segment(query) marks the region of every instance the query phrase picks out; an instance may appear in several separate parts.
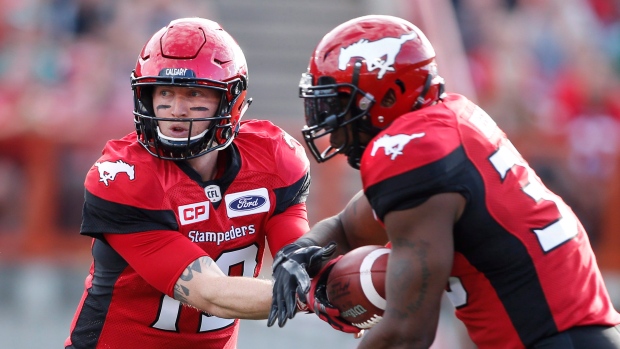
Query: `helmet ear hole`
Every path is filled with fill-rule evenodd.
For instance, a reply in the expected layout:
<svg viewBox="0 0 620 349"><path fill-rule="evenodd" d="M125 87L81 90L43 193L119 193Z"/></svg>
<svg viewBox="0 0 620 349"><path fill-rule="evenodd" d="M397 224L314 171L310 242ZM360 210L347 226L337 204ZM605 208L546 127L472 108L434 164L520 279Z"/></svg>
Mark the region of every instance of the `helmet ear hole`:
<svg viewBox="0 0 620 349"><path fill-rule="evenodd" d="M317 81L317 85L321 86L324 85L332 85L336 84L336 80L334 77L330 76L319 76Z"/></svg>
<svg viewBox="0 0 620 349"><path fill-rule="evenodd" d="M393 106L396 102L396 96L394 91L391 87L385 94L382 99L381 102L381 106L387 108L389 108Z"/></svg>
<svg viewBox="0 0 620 349"><path fill-rule="evenodd" d="M401 94L404 94L406 92L406 88L404 83L399 79L396 79L395 82L396 86L397 84L401 91Z"/></svg>

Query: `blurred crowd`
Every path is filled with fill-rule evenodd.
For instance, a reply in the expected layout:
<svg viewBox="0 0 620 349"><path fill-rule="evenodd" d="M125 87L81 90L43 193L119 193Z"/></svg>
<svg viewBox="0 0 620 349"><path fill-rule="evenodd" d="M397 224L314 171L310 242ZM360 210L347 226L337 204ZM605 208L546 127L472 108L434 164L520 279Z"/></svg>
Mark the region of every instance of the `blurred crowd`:
<svg viewBox="0 0 620 349"><path fill-rule="evenodd" d="M19 236L35 237L43 230L63 236L76 235L80 222L83 178L107 139L124 135L132 130L132 96L129 85L129 76L141 47L150 35L174 18L192 14L211 18L213 2L200 0L179 0L174 2L159 0L104 1L90 0L0 0L0 242L6 237L18 246L29 243ZM620 232L620 224L609 219L620 206L619 161L620 155L620 0L453 0L477 100L507 133L549 187L565 198L586 226L596 250ZM620 270L620 261L608 264Z"/></svg>
<svg viewBox="0 0 620 349"><path fill-rule="evenodd" d="M190 13L209 15L205 1L192 1L186 0L173 2L157 0L108 1L86 0L0 0L0 14L2 18L0 32L0 84L2 103L0 136L6 138L21 134L34 132L39 136L65 142L80 142L92 136L93 125L104 126L108 125L116 130L123 125L127 125L127 106L131 107L131 93L127 92L129 75L134 66L139 50L150 35L176 17Z"/></svg>

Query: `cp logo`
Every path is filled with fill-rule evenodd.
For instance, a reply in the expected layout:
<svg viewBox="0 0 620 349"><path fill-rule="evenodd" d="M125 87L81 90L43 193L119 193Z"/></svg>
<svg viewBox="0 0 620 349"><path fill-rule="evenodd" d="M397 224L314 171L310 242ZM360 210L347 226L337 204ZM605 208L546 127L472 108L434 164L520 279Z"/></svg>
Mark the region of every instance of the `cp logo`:
<svg viewBox="0 0 620 349"><path fill-rule="evenodd" d="M209 217L209 201L203 201L203 202L186 205L180 206L178 208L178 214L181 225L185 225L198 222L207 220Z"/></svg>

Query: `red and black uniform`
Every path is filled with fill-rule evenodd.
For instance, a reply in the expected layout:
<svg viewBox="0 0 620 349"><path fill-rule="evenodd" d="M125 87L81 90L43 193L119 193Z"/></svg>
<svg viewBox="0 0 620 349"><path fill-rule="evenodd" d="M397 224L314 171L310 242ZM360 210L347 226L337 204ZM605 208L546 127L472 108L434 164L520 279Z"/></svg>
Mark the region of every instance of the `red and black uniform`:
<svg viewBox="0 0 620 349"><path fill-rule="evenodd" d="M256 277L261 269L266 240L274 253L309 230L305 202L310 184L309 163L302 146L290 136L269 121L254 121L243 122L236 140L218 156L219 175L213 180L205 182L187 163L159 159L151 155L137 142L135 132L122 139L108 142L101 157L90 170L85 180L85 201L81 234L94 237L92 247L93 263L85 283L85 290L71 326L71 333L65 344L66 348L235 348L239 324L236 319L222 319L185 306L172 298L174 285L185 268L200 256L211 256L224 273L237 276Z"/></svg>
<svg viewBox="0 0 620 349"><path fill-rule="evenodd" d="M578 219L562 199L547 189L491 118L481 109L460 95L450 94L440 103L399 117L391 126L375 137L363 154L361 168L364 190L378 218L382 221L387 212L416 207L434 194L449 192L460 192L467 200L465 211L454 227L455 256L447 293L456 307L456 315L465 324L472 339L480 349L526 348L543 339L575 327L595 325L612 326L620 324L620 316L612 307L586 233Z"/></svg>

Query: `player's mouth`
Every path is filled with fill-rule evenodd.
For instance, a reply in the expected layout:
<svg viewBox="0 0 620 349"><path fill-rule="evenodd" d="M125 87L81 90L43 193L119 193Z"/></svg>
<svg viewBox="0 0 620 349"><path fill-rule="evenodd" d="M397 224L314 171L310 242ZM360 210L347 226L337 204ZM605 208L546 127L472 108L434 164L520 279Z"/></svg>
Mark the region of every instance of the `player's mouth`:
<svg viewBox="0 0 620 349"><path fill-rule="evenodd" d="M179 125L172 125L166 128L167 132L166 133L169 137L178 138L187 138L189 135L189 129L183 126Z"/></svg>

